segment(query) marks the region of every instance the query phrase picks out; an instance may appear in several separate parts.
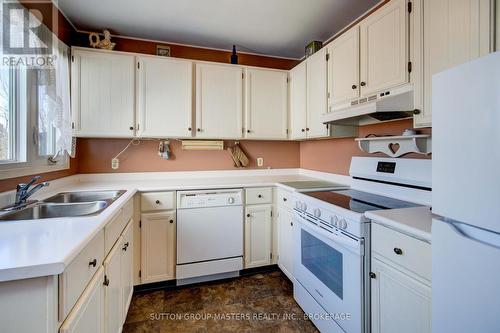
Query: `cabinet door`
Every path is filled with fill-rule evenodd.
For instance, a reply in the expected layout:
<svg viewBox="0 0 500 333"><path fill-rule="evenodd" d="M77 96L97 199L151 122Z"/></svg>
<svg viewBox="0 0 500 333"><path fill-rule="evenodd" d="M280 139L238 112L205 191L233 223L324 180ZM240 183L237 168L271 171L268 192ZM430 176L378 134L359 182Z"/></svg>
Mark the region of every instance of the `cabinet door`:
<svg viewBox="0 0 500 333"><path fill-rule="evenodd" d="M291 131L290 135L291 139L306 139L307 105L307 80L306 75L307 71L305 62L302 63L293 68L290 72L290 123Z"/></svg>
<svg viewBox="0 0 500 333"><path fill-rule="evenodd" d="M242 97L243 91L243 71L241 67L233 66L210 64L204 64L198 63L196 66L196 137L201 138L206 138L229 139L242 137L242 114L243 102Z"/></svg>
<svg viewBox="0 0 500 333"><path fill-rule="evenodd" d="M331 55L328 63L328 79L329 103L332 111L335 111L336 106L349 106L351 100L359 97L360 88L359 85L360 80L359 75L359 25L351 29L333 41L328 47L328 53Z"/></svg>
<svg viewBox="0 0 500 333"><path fill-rule="evenodd" d="M327 112L327 64L326 57L327 51L325 47L306 60L307 70L307 120L306 132L307 138L316 138L328 136L327 126L321 122L321 116Z"/></svg>
<svg viewBox="0 0 500 333"><path fill-rule="evenodd" d="M272 224L272 218L271 214L272 210L272 205L256 205L252 206L247 206L245 210L245 268L257 267L271 264L271 256L272 246L271 242Z"/></svg>
<svg viewBox="0 0 500 333"><path fill-rule="evenodd" d="M135 60L133 55L98 51L74 50L72 68L72 106L75 131L75 136L88 137L130 137L134 136L135 120Z"/></svg>
<svg viewBox="0 0 500 333"><path fill-rule="evenodd" d="M170 280L175 278L175 273L176 255L175 251L176 245L176 234L175 211L169 212L141 214L141 273L142 271L141 283L147 283Z"/></svg>
<svg viewBox="0 0 500 333"><path fill-rule="evenodd" d="M158 57L138 57L138 66L137 70L138 76L137 96L138 108L138 132L140 136L151 137L168 137L187 138L192 137L192 93L193 89L192 82L192 62Z"/></svg>
<svg viewBox="0 0 500 333"><path fill-rule="evenodd" d="M410 276L407 275L376 259L372 259L372 271L376 277L371 279L371 303L372 333L397 333L401 332L414 333L431 333L431 288Z"/></svg>
<svg viewBox="0 0 500 333"><path fill-rule="evenodd" d="M287 276L291 280L293 280L293 214L290 210L284 209L279 209L278 214L278 252L279 254L278 265Z"/></svg>
<svg viewBox="0 0 500 333"><path fill-rule="evenodd" d="M96 273L82 294L72 310L60 327L59 332L62 333L104 333L104 292L103 288L104 276L104 269L101 267Z"/></svg>
<svg viewBox="0 0 500 333"><path fill-rule="evenodd" d="M490 42L493 32L490 17L493 9L489 0L424 0L423 5L424 22L423 27L423 47L424 57L423 62L424 74L424 103L422 112L415 117L415 126L420 127L430 126L432 122L432 76L437 73L477 58L488 53L492 50Z"/></svg>
<svg viewBox="0 0 500 333"><path fill-rule="evenodd" d="M133 254L134 250L133 237L133 220L130 220L122 235L121 252L121 275L122 289L123 315L122 317L124 321L126 317L132 296L133 292Z"/></svg>
<svg viewBox="0 0 500 333"><path fill-rule="evenodd" d="M288 97L287 72L281 71L247 68L245 72L245 138L254 139L287 139L287 121L288 105L287 101Z"/></svg>
<svg viewBox="0 0 500 333"><path fill-rule="evenodd" d="M360 24L360 33L361 95L368 96L404 83L408 82L409 77L408 66L409 57L408 50L409 46L408 39L408 14L406 0L391 0L390 2L365 19Z"/></svg>
<svg viewBox="0 0 500 333"><path fill-rule="evenodd" d="M123 237L120 237L108 255L104 262L105 278L104 277L105 293L105 333L117 333L121 332L123 321L123 303L122 299L123 293L121 278L122 278L121 265L121 248L123 241Z"/></svg>

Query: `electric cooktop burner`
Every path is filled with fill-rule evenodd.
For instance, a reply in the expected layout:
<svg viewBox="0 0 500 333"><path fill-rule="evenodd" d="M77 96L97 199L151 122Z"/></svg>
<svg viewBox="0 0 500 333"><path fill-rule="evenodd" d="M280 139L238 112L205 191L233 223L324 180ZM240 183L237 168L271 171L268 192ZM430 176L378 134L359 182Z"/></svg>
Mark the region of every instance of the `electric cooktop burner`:
<svg viewBox="0 0 500 333"><path fill-rule="evenodd" d="M306 195L337 206L362 214L367 211L402 208L417 207L422 205L416 204L383 196L355 190L348 189L348 190L321 191L315 192L303 193Z"/></svg>

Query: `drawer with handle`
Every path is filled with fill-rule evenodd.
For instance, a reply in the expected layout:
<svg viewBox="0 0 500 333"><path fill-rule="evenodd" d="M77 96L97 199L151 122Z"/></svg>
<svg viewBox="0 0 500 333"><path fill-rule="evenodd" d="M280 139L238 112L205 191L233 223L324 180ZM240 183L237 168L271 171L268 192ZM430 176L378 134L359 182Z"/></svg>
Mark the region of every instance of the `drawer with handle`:
<svg viewBox="0 0 500 333"><path fill-rule="evenodd" d="M277 191L277 199L278 203L277 204L281 207L283 207L290 210L293 210L292 197L292 192L291 192L278 188Z"/></svg>
<svg viewBox="0 0 500 333"><path fill-rule="evenodd" d="M175 196L175 192L171 191L172 192L159 192L141 193L141 211L148 211L169 210L176 209Z"/></svg>
<svg viewBox="0 0 500 333"><path fill-rule="evenodd" d="M386 227L376 223L372 223L372 254L375 256L379 255L390 260L395 263L431 281L431 245L423 241Z"/></svg>
<svg viewBox="0 0 500 333"><path fill-rule="evenodd" d="M87 245L67 267L63 273L59 277L59 319L61 320L65 318L73 307L89 282L102 264L104 259L104 230L101 230Z"/></svg>
<svg viewBox="0 0 500 333"><path fill-rule="evenodd" d="M266 188L260 187L262 188L249 188L245 189L245 202L247 205L250 204L263 204L272 203L272 188L270 187L264 187Z"/></svg>

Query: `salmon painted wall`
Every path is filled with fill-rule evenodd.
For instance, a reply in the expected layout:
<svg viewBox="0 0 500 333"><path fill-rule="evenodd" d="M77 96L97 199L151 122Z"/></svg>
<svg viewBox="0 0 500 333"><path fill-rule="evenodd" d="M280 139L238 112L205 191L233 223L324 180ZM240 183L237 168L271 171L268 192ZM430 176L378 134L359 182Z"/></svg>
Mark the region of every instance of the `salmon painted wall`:
<svg viewBox="0 0 500 333"><path fill-rule="evenodd" d="M351 138L344 138L342 139L329 139L310 141L305 141L300 143L300 164L301 168L346 175L348 176L351 157L356 156L375 156L388 157L383 154L368 154L361 151L358 147L357 143ZM413 127L411 120L400 120L396 121L364 126L359 128L359 137L365 137L370 134L381 135L401 135L404 130ZM410 158L430 158L430 156L417 154L410 154L403 157ZM423 129L416 132L424 134L430 134L432 129Z"/></svg>
<svg viewBox="0 0 500 333"><path fill-rule="evenodd" d="M182 150L180 141L172 140L170 145L172 153L172 157L169 161L161 158L157 155L158 141L144 140L138 145L132 145L119 157L120 165L118 170L111 170L111 159L117 154L128 144L129 140L125 139L78 139L77 153L79 161L78 166L78 173L134 172L171 171L227 170L236 169L228 151L186 151ZM250 161L248 168L258 168L256 164L256 158L261 156L264 160L264 168L298 168L300 164L300 143L283 141L240 141L240 146L247 155ZM235 141L226 141L227 145L232 145Z"/></svg>

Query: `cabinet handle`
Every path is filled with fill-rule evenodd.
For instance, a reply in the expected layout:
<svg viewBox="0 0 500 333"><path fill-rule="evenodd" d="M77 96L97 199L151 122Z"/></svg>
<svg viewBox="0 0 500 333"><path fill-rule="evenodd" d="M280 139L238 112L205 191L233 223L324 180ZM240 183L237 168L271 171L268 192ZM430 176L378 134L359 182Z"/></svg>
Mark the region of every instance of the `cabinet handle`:
<svg viewBox="0 0 500 333"><path fill-rule="evenodd" d="M129 247L129 242L126 242L123 247L122 249L123 251L127 251L128 245Z"/></svg>
<svg viewBox="0 0 500 333"><path fill-rule="evenodd" d="M288 198L283 198L283 202L284 200L286 203L287 199Z"/></svg>
<svg viewBox="0 0 500 333"><path fill-rule="evenodd" d="M359 84L363 87L366 86L366 82L362 82Z"/></svg>
<svg viewBox="0 0 500 333"><path fill-rule="evenodd" d="M394 248L394 252L398 255L402 255L403 253L402 249L398 248Z"/></svg>
<svg viewBox="0 0 500 333"><path fill-rule="evenodd" d="M307 128L306 127L306 131L309 131L311 129Z"/></svg>
<svg viewBox="0 0 500 333"><path fill-rule="evenodd" d="M245 215L248 217L249 217L252 215L250 214Z"/></svg>
<svg viewBox="0 0 500 333"><path fill-rule="evenodd" d="M190 127L189 126L188 131L192 131L192 128Z"/></svg>
<svg viewBox="0 0 500 333"><path fill-rule="evenodd" d="M369 274L370 278L375 279L376 278L376 274L374 272L370 272Z"/></svg>
<svg viewBox="0 0 500 333"><path fill-rule="evenodd" d="M134 128L135 127L131 126L130 125L129 130L134 130Z"/></svg>
<svg viewBox="0 0 500 333"><path fill-rule="evenodd" d="M413 112L414 115L417 115L421 113L422 112L418 109L415 109Z"/></svg>
<svg viewBox="0 0 500 333"><path fill-rule="evenodd" d="M173 223L174 223L174 220L172 219L168 222Z"/></svg>
<svg viewBox="0 0 500 333"><path fill-rule="evenodd" d="M89 262L89 266L91 266L96 267L97 263L97 261L98 260L94 259L93 260Z"/></svg>
<svg viewBox="0 0 500 333"><path fill-rule="evenodd" d="M155 202L156 204L160 204L160 200L156 200Z"/></svg>
<svg viewBox="0 0 500 333"><path fill-rule="evenodd" d="M259 193L258 198L262 198L262 195L260 194Z"/></svg>
<svg viewBox="0 0 500 333"><path fill-rule="evenodd" d="M357 89L357 85L352 85L352 89L354 90Z"/></svg>
<svg viewBox="0 0 500 333"><path fill-rule="evenodd" d="M197 128L197 132L201 132L201 128Z"/></svg>
<svg viewBox="0 0 500 333"><path fill-rule="evenodd" d="M290 222L290 226L293 226L293 222Z"/></svg>
<svg viewBox="0 0 500 333"><path fill-rule="evenodd" d="M305 129L301 129L302 132L305 132Z"/></svg>
<svg viewBox="0 0 500 333"><path fill-rule="evenodd" d="M103 285L108 286L109 286L110 281L109 280L109 279L105 274L104 279Z"/></svg>

